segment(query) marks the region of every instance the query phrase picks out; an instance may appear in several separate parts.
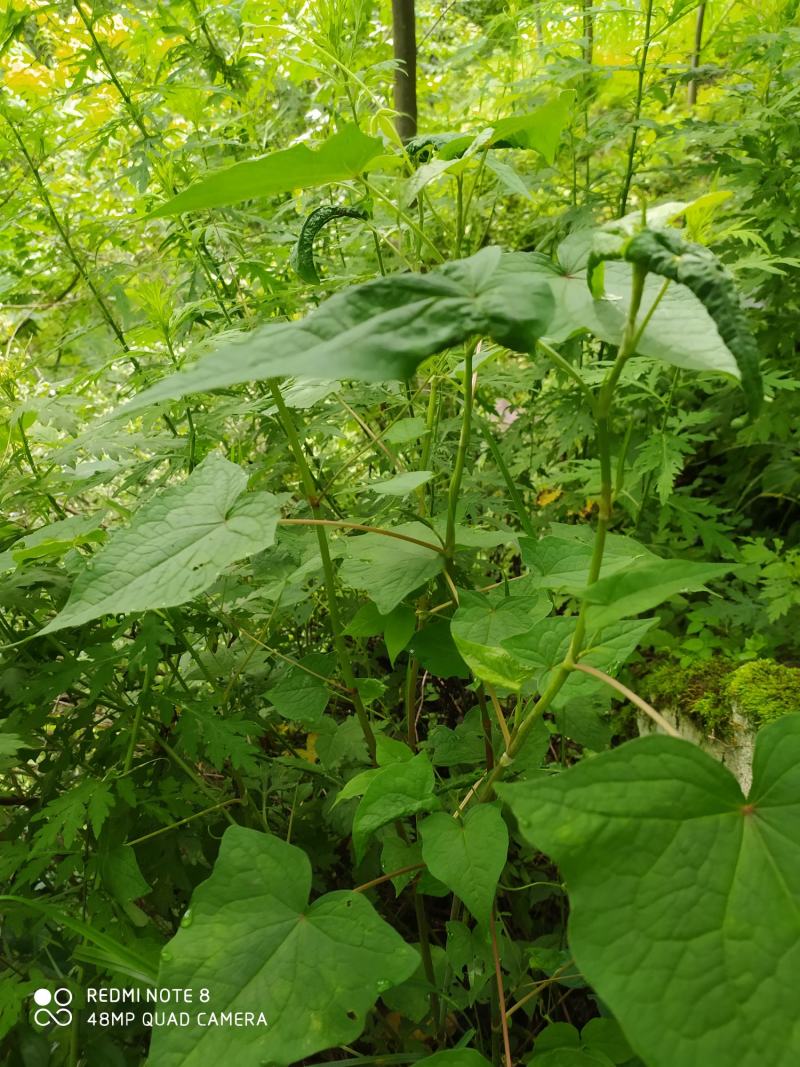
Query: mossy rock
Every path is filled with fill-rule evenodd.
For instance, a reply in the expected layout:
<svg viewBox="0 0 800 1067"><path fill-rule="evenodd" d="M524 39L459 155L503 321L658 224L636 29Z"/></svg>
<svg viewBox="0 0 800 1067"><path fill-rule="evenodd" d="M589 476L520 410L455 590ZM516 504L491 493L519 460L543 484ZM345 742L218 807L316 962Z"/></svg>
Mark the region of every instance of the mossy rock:
<svg viewBox="0 0 800 1067"><path fill-rule="evenodd" d="M741 664L724 657L716 657L685 668L672 659L659 664L644 680L644 692L659 709L671 710L687 718L707 735L725 736L734 710L756 728L791 712L800 712L800 669L783 665L769 659L761 659Z"/></svg>

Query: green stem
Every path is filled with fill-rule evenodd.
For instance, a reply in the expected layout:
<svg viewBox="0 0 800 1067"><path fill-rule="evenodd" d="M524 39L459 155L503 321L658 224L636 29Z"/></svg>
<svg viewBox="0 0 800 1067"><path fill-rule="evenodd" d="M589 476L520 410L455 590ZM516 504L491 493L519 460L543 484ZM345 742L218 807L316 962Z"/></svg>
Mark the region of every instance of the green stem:
<svg viewBox="0 0 800 1067"><path fill-rule="evenodd" d="M211 806L193 814L135 839L125 842L126 846L133 847L143 843L203 816L236 804L243 804L244 800L238 796L224 801L218 804Z"/></svg>
<svg viewBox="0 0 800 1067"><path fill-rule="evenodd" d="M645 25L640 62L638 69L638 77L633 120L627 158L626 169L621 192L618 216L623 217L627 210L627 203L634 171L635 152L637 147L639 123L641 114L644 91L644 86L649 48L651 43L651 26L653 10L653 0L648 0L646 11Z"/></svg>
<svg viewBox="0 0 800 1067"><path fill-rule="evenodd" d="M472 371L474 353L477 347L475 343L471 343L467 347L464 363L463 386L464 396L462 412L462 421L458 447L449 489L446 532L445 539L445 555L451 563L455 550L455 540L456 512L470 439L473 402Z"/></svg>
<svg viewBox="0 0 800 1067"><path fill-rule="evenodd" d="M635 351L640 332L637 328L637 320L644 288L646 269L634 264L631 300L623 336L616 358L601 387L594 405L601 479L598 519L586 586L594 584L599 578L613 505L613 486L610 447L610 415L614 392L624 365ZM566 681L582 651L586 634L586 617L588 604L583 600L568 651L563 661L553 672L548 685L512 732L509 744L485 782L478 796L479 801L488 800L492 797L495 784L503 775L521 749L534 724L548 709Z"/></svg>
<svg viewBox="0 0 800 1067"><path fill-rule="evenodd" d="M358 718L371 760L375 762L376 745L375 738L368 715L357 689L339 615L334 571L315 483L309 467L291 414L285 404L277 382L273 378L269 383L270 391L276 406L278 416L287 438L300 474L303 490L315 520L314 528L316 532L323 571L330 626L338 665Z"/></svg>
<svg viewBox="0 0 800 1067"><path fill-rule="evenodd" d="M160 735L155 727L151 725L151 735L158 744L175 764L180 769L194 782L203 793L212 798L216 798L216 793L203 780L178 754ZM237 825L225 807L221 809L226 819L230 825Z"/></svg>

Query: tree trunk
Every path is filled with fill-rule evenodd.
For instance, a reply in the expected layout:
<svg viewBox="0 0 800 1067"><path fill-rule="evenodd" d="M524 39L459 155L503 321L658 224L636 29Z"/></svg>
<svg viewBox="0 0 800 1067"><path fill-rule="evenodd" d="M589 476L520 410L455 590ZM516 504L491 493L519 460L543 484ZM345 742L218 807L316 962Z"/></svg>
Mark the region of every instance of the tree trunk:
<svg viewBox="0 0 800 1067"><path fill-rule="evenodd" d="M691 68L694 73L699 66L706 4L702 3L698 6L695 31L694 48L691 59ZM692 107L696 104L697 96L697 82L694 78L689 82L688 89L687 100L690 107Z"/></svg>
<svg viewBox="0 0 800 1067"><path fill-rule="evenodd" d="M394 58L396 62L394 81L394 105L397 112L396 125L397 132L404 142L415 136L417 132L416 60L415 11L415 0L392 0Z"/></svg>

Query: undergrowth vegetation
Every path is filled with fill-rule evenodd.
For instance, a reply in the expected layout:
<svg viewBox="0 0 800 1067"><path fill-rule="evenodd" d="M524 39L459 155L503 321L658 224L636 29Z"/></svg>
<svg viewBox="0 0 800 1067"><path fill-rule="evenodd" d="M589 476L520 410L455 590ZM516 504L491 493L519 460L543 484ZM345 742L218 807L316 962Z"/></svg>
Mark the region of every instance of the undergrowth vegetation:
<svg viewBox="0 0 800 1067"><path fill-rule="evenodd" d="M800 308L799 36L796 0L555 4L463 0L443 5L377 1L9 0L0 16L2 223L0 230L0 643L0 1056L9 1067L205 1067L226 1055L239 1067L426 1063L430 1067L748 1067L797 1065L800 730L797 671L800 624L800 386L796 323ZM761 725L746 781L716 758L752 725ZM400 32L411 11L419 118L394 107L409 99Z"/></svg>

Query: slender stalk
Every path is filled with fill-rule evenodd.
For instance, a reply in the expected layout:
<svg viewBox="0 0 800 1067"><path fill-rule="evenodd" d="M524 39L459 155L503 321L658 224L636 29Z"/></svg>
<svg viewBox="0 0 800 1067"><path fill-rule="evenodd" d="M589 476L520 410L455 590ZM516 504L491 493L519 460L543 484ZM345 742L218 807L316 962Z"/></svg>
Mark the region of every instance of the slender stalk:
<svg viewBox="0 0 800 1067"><path fill-rule="evenodd" d="M611 519L613 504L613 487L610 450L610 414L615 389L624 366L635 350L640 334L637 324L647 270L634 264L631 298L625 327L617 356L600 389L594 406L601 477L601 487L597 523L586 586L590 586L599 579L608 528ZM576 665L584 644L586 633L587 602L583 600L568 651L562 663L553 671L549 684L515 727L504 752L491 772L483 779L481 788L476 784L470 792L483 801L491 799L495 785L516 757L537 720L546 712ZM459 809L466 805L466 797Z"/></svg>
<svg viewBox="0 0 800 1067"><path fill-rule="evenodd" d="M694 44L691 60L691 70L694 75L699 67L702 48L702 42L706 8L706 3L699 3L696 16ZM694 107L697 101L698 82L693 76L688 85L687 94L687 102L690 107Z"/></svg>
<svg viewBox="0 0 800 1067"><path fill-rule="evenodd" d="M446 532L444 549L448 562L452 561L455 549L455 540L456 512L470 439L473 402L473 358L477 344L468 344L464 361L463 388L464 393L461 428L458 447L449 489Z"/></svg>
<svg viewBox="0 0 800 1067"><path fill-rule="evenodd" d="M645 23L638 73L634 112L627 158L626 169L620 196L619 209L618 213L619 217L624 216L627 210L627 204L634 171L635 157L644 91L644 86L649 48L651 43L651 26L653 10L653 0L647 0Z"/></svg>
<svg viewBox="0 0 800 1067"><path fill-rule="evenodd" d="M395 531L373 526L341 520L329 520L316 518L311 520L303 519L278 519L278 525L285 525L317 526L359 530L414 544L439 553L444 553L442 546L406 535L400 534Z"/></svg>
<svg viewBox="0 0 800 1067"><path fill-rule="evenodd" d="M329 524L341 525L322 518L316 487L291 414L286 406L277 383L272 379L268 385L276 407L279 419L286 435L297 465L305 495L314 517L314 523L323 570L330 627L339 668L358 718L371 760L375 763L376 745L375 738L368 715L357 689L339 615L333 564L324 527Z"/></svg>
<svg viewBox="0 0 800 1067"><path fill-rule="evenodd" d="M406 866L385 874L354 888L353 892L361 893L404 874L423 869L426 865L422 862Z"/></svg>
<svg viewBox="0 0 800 1067"><path fill-rule="evenodd" d="M607 685L616 690L647 715L668 734L674 737L680 738L680 732L673 727L655 708L622 683L600 670L589 665L578 662L574 665L574 669L585 673L602 681Z"/></svg>
<svg viewBox="0 0 800 1067"><path fill-rule="evenodd" d="M422 897L415 887L413 891L414 895L414 903L418 929L420 938L420 953L426 978L431 987L431 1008L433 1019L438 1019L440 1014L440 1005L430 944L428 921Z"/></svg>
<svg viewBox="0 0 800 1067"><path fill-rule="evenodd" d="M497 989L498 1007L502 1031L505 1062L505 1067L513 1067L513 1063L510 1046L509 1030L506 1011L504 986L499 955L494 907L490 914L490 931Z"/></svg>
<svg viewBox="0 0 800 1067"><path fill-rule="evenodd" d="M243 798L235 797L204 809L191 815L135 839L125 842L130 848L136 846L188 823L196 819L213 812L231 806L244 803Z"/></svg>

